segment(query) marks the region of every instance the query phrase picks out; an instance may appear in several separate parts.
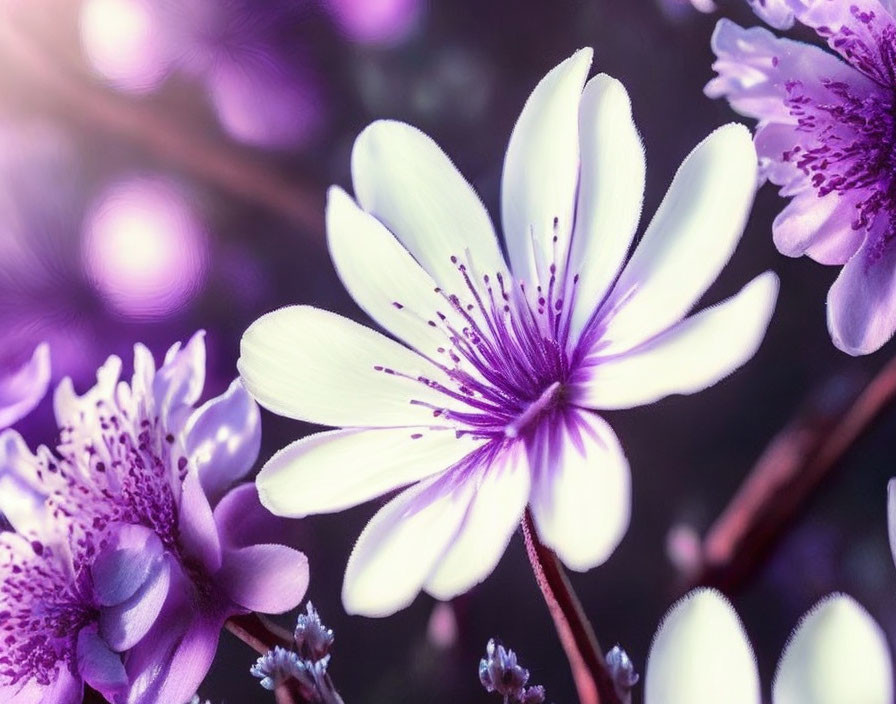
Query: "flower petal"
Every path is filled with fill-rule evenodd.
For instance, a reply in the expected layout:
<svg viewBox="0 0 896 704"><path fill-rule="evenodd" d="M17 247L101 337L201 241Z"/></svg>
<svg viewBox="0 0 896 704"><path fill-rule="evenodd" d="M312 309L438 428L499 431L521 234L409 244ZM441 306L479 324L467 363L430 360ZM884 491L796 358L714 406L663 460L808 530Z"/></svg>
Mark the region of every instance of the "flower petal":
<svg viewBox="0 0 896 704"><path fill-rule="evenodd" d="M475 481L466 481L468 472L474 472L483 449L477 451L458 468L422 482L404 491L380 509L367 525L356 543L347 565L342 595L344 607L348 613L369 616L387 616L409 605L418 594L446 551L456 538L466 516L475 491Z"/></svg>
<svg viewBox="0 0 896 704"><path fill-rule="evenodd" d="M158 569L163 550L162 543L154 531L141 525L123 524L113 527L110 536L92 562L90 569L94 593L100 607L120 604L130 598L147 580L151 574Z"/></svg>
<svg viewBox="0 0 896 704"><path fill-rule="evenodd" d="M260 412L257 405L238 379L233 382L225 393L207 402L193 413L186 423L184 447L197 470L201 483L206 495L212 503L216 503L229 487L248 473L257 459L261 440Z"/></svg>
<svg viewBox="0 0 896 704"><path fill-rule="evenodd" d="M291 545L295 544L300 524L274 515L260 503L259 497L254 483L244 483L229 491L214 508L214 517L223 551L245 547L253 544L280 543Z"/></svg>
<svg viewBox="0 0 896 704"><path fill-rule="evenodd" d="M103 608L100 613L99 626L102 636L111 647L120 652L127 651L139 642L149 631L156 621L169 593L171 566L167 558L156 560L151 571L132 595L125 600L113 606Z"/></svg>
<svg viewBox="0 0 896 704"><path fill-rule="evenodd" d="M262 503L275 514L293 517L343 510L447 469L483 443L464 436L458 438L453 431L406 428L361 430L336 430L308 436L280 450L264 466L256 480Z"/></svg>
<svg viewBox="0 0 896 704"><path fill-rule="evenodd" d="M835 594L816 605L803 619L795 631L783 653L777 671L773 688L773 703L778 704L890 704L893 700L893 675L890 654L883 631L866 611L849 596Z"/></svg>
<svg viewBox="0 0 896 704"><path fill-rule="evenodd" d="M557 553L561 560L571 569L585 571L606 561L622 539L629 525L631 493L629 467L619 442L609 425L600 417L588 411L572 408L546 417L528 442L529 461L533 471L533 488L530 503L539 538Z"/></svg>
<svg viewBox="0 0 896 704"><path fill-rule="evenodd" d="M463 280L452 257L462 260L468 257L482 273L505 272L505 266L490 218L479 198L441 149L426 135L412 126L400 122L380 120L368 126L356 139L352 153L352 175L356 198L363 209L375 216L387 227L440 286L449 291L457 291Z"/></svg>
<svg viewBox="0 0 896 704"><path fill-rule="evenodd" d="M822 264L837 265L845 264L860 248L865 237L865 231L852 228L857 214L855 207L861 196L854 194L844 195L834 192L820 198L814 188L806 185L776 217L773 223L773 234L775 246L784 255L794 257L805 255Z"/></svg>
<svg viewBox="0 0 896 704"><path fill-rule="evenodd" d="M221 545L211 507L202 488L198 475L194 471L190 471L183 481L178 524L181 547L186 555L196 560L211 574L221 566Z"/></svg>
<svg viewBox="0 0 896 704"><path fill-rule="evenodd" d="M550 264L564 265L572 231L579 166L579 146L578 125L581 94L592 59L592 49L582 49L550 71L538 84L526 102L511 135L505 159L502 178L501 209L506 244L515 278L530 282L547 281Z"/></svg>
<svg viewBox="0 0 896 704"><path fill-rule="evenodd" d="M305 421L334 426L384 427L438 425L433 408L452 407L449 398L418 380L422 377L452 386L442 371L421 356L376 332L340 316L307 306L292 306L266 314L252 324L242 338L239 370L247 389L265 407L279 414Z"/></svg>
<svg viewBox="0 0 896 704"><path fill-rule="evenodd" d="M29 361L20 368L0 378L0 428L10 426L33 410L45 395L50 382L51 373L49 344L43 343L36 347Z"/></svg>
<svg viewBox="0 0 896 704"><path fill-rule="evenodd" d="M441 328L429 324L429 320L438 320L437 313L450 316L453 312L444 297L436 292L437 285L398 241L376 218L360 209L346 193L335 186L328 191L327 214L327 231L330 253L343 284L359 305L384 328L431 359L439 355L438 348L447 346L447 339Z"/></svg>
<svg viewBox="0 0 896 704"><path fill-rule="evenodd" d="M598 313L598 319L605 328L601 335L610 353L631 349L679 321L713 282L729 259L741 237L757 183L757 161L749 132L742 125L730 124L715 131L691 152L679 169L664 199L603 307Z"/></svg>
<svg viewBox="0 0 896 704"><path fill-rule="evenodd" d="M112 651L107 643L100 637L96 625L91 625L81 629L78 634L76 647L78 671L85 682L100 693L109 701L116 701L117 697L123 693L129 683L121 655Z"/></svg>
<svg viewBox="0 0 896 704"><path fill-rule="evenodd" d="M31 535L40 534L47 525L45 501L53 487L52 480L55 476L42 475L39 459L31 452L21 435L14 430L8 429L0 433L0 512L19 533ZM47 486L42 485L41 476L46 476Z"/></svg>
<svg viewBox="0 0 896 704"><path fill-rule="evenodd" d="M178 342L168 350L163 364L156 372L153 381L153 391L157 410L166 428L173 431L178 428L186 419L186 413L192 412L192 406L199 400L205 383L206 363L205 331L197 331L182 349Z"/></svg>
<svg viewBox="0 0 896 704"><path fill-rule="evenodd" d="M896 246L884 245L877 250L868 243L878 237L883 237L882 231L869 234L865 245L847 262L829 291L827 299L827 314L828 328L835 346L853 356L869 354L877 350L892 337L896 326Z"/></svg>
<svg viewBox="0 0 896 704"><path fill-rule="evenodd" d="M724 597L714 590L700 589L691 592L671 608L656 634L648 656L645 681L645 704L761 704L760 682L753 652L737 614Z"/></svg>
<svg viewBox="0 0 896 704"><path fill-rule="evenodd" d="M222 567L215 576L215 580L233 602L249 611L268 613L283 613L297 607L307 591L309 576L308 559L303 553L283 545L263 544L225 551Z"/></svg>
<svg viewBox="0 0 896 704"><path fill-rule="evenodd" d="M794 11L793 7L795 3L803 4L797 0L764 0L748 0L756 15L771 26L781 30L790 29L794 23Z"/></svg>
<svg viewBox="0 0 896 704"><path fill-rule="evenodd" d="M777 275L767 272L749 283L735 296L686 319L642 346L614 357L588 356L572 377L571 402L588 408L605 409L629 408L651 403L671 394L690 394L709 387L727 376L753 356L764 338L776 301L779 285Z"/></svg>
<svg viewBox="0 0 896 704"><path fill-rule="evenodd" d="M486 578L495 569L520 521L530 494L530 473L524 445L519 441L493 453L478 471L479 477L473 498L458 534L438 562L435 571L427 578L424 587L429 594L441 600L448 600L465 592Z"/></svg>
<svg viewBox="0 0 896 704"><path fill-rule="evenodd" d="M632 120L630 100L623 84L605 74L599 74L586 83L579 110L579 128L581 147L581 163L574 231L571 245L569 281L577 274L573 299L571 290L567 289L566 300L574 300L570 334L574 341L585 326L618 275L630 247L640 216L645 181L645 158L642 143Z"/></svg>

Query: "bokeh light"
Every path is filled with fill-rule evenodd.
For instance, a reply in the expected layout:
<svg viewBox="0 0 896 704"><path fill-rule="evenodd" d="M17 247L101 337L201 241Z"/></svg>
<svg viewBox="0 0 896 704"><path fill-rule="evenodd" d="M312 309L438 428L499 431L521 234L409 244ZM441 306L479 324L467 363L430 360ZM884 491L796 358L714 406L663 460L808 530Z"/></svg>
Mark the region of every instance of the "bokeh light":
<svg viewBox="0 0 896 704"><path fill-rule="evenodd" d="M84 222L83 257L90 278L111 309L124 317L141 319L165 317L185 306L196 294L205 278L207 263L207 236L204 227L186 200L172 184L159 179L136 177L115 184L98 198Z"/></svg>
<svg viewBox="0 0 896 704"><path fill-rule="evenodd" d="M405 39L418 24L423 8L423 0L323 0L341 30L352 41L374 44L391 44Z"/></svg>

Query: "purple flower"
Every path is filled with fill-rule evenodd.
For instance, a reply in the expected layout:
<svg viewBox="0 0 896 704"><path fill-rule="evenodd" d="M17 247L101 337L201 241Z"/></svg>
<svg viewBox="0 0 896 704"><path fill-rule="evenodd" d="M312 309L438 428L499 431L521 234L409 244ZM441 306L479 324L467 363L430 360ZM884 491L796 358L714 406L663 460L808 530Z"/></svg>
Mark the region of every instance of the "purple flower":
<svg viewBox="0 0 896 704"><path fill-rule="evenodd" d="M657 214L627 262L640 212L644 177L644 154L623 85L603 74L586 83L592 51L582 49L540 81L522 111L506 153L502 195L503 225L511 265L506 264L487 212L474 192L434 142L408 124L380 120L363 131L354 144L352 170L357 203L338 187L330 190L327 214L329 247L341 279L362 308L409 347L342 317L308 306L287 307L261 317L243 336L239 369L249 391L265 406L283 415L344 429L314 434L283 449L266 464L257 481L262 502L276 514L295 517L347 508L403 486L412 485L381 509L359 537L346 571L343 600L348 612L387 615L409 604L421 589L443 600L462 593L492 573L528 504L540 538L573 569L586 570L607 560L628 528L631 476L613 429L594 410L629 408L713 385L751 357L763 338L776 297L777 279L771 272L758 277L733 298L693 316L685 317L726 264L739 240L756 185L756 156L746 129L732 124L713 133L685 160Z"/></svg>
<svg viewBox="0 0 896 704"><path fill-rule="evenodd" d="M8 427L27 415L43 398L49 385L51 373L49 345L42 343L36 347L29 361L16 369L0 372L0 428Z"/></svg>
<svg viewBox="0 0 896 704"><path fill-rule="evenodd" d="M833 343L851 355L867 354L880 348L896 331L896 224L896 117L896 26L890 1L835 2L816 0L769 0L761 15L778 26L786 26L795 19L816 31L839 56L811 45L776 37L763 28L744 29L726 19L719 22L712 40L718 74L705 88L708 97L726 97L736 111L759 120L754 140L761 163L761 175L780 187L780 195L793 199L773 222L774 243L785 256L808 256L825 265L844 265L827 298L827 321Z"/></svg>
<svg viewBox="0 0 896 704"><path fill-rule="evenodd" d="M722 595L712 589L699 589L691 592L670 609L655 636L647 661L644 698L645 704L760 704L763 700L755 656L734 608ZM893 676L890 653L883 630L857 602L844 594L833 594L819 602L803 618L793 633L779 661L772 691L772 704L890 704L893 700Z"/></svg>
<svg viewBox="0 0 896 704"><path fill-rule="evenodd" d="M221 395L196 408L205 381L205 339L200 332L183 348L173 346L158 371L148 349L136 345L132 383L120 382L121 360L112 356L98 372L96 386L80 397L66 378L53 398L61 438L55 453L42 446L33 455L13 430L0 435L3 452L0 470L11 490L0 495L0 506L17 532L4 534L5 556L0 571L0 626L8 647L0 672L0 686L17 702L76 701L82 679L116 702L188 701L211 665L222 624L232 615L249 611L281 612L297 606L307 586L307 561L302 553L270 541L277 523L260 505L252 483L227 489L249 471L257 456L260 440L259 410L237 380Z"/></svg>

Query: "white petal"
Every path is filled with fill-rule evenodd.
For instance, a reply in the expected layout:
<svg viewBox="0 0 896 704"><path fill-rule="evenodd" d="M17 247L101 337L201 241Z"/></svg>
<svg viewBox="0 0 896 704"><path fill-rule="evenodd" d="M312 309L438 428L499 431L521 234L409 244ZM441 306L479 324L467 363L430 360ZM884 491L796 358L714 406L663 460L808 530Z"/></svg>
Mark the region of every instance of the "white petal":
<svg viewBox="0 0 896 704"><path fill-rule="evenodd" d="M524 444L518 441L501 450L494 455L490 464L482 469L472 502L459 533L439 562L435 571L427 580L425 586L426 591L437 598L447 600L465 592L491 574L503 554L522 517L530 492L530 473Z"/></svg>
<svg viewBox="0 0 896 704"><path fill-rule="evenodd" d="M581 147L581 169L570 263L569 282L577 274L570 338L575 340L607 292L621 269L630 246L640 217L645 182L645 158L642 143L632 119L630 101L623 84L605 74L600 74L591 79L585 87L579 112L579 124ZM567 288L566 300L570 300L570 292Z"/></svg>
<svg viewBox="0 0 896 704"><path fill-rule="evenodd" d="M887 493L887 508L888 534L891 551L894 561L896 565L896 479L892 479L888 482Z"/></svg>
<svg viewBox="0 0 896 704"><path fill-rule="evenodd" d="M753 652L737 614L721 594L712 589L693 590L670 609L658 630L651 647L646 666L645 704L761 704L760 683Z"/></svg>
<svg viewBox="0 0 896 704"><path fill-rule="evenodd" d="M762 342L776 302L779 285L777 275L767 271L747 284L739 293L725 301L688 318L639 348L608 358L597 356L587 358L572 377L571 402L585 407L599 409L629 408L651 403L671 394L688 394L702 390L720 381L751 358Z"/></svg>
<svg viewBox="0 0 896 704"><path fill-rule="evenodd" d="M276 413L305 421L336 426L382 427L438 425L432 409L411 401L425 402L441 408L446 406L447 397L419 381L419 376L450 384L441 371L421 356L378 333L341 316L307 306L292 306L268 313L254 322L243 335L238 367L245 386L261 405Z"/></svg>
<svg viewBox="0 0 896 704"><path fill-rule="evenodd" d="M356 198L363 209L374 215L393 233L427 272L446 290L458 293L463 281L450 257L463 261L468 256L480 272L492 274L506 270L488 213L476 194L435 142L414 127L400 122L380 120L370 124L356 139L352 154L352 174Z"/></svg>
<svg viewBox="0 0 896 704"><path fill-rule="evenodd" d="M7 430L0 433L0 514L5 516L14 529L22 534L39 535L46 522L45 500L54 487L63 483L57 475L47 474L47 486L44 486L40 478L42 474L38 458L33 455L20 434L13 430Z"/></svg>
<svg viewBox="0 0 896 704"><path fill-rule="evenodd" d="M0 378L0 428L4 428L15 423L33 410L45 395L51 379L50 350L48 343L42 343L36 347L30 359L23 366Z"/></svg>
<svg viewBox="0 0 896 704"><path fill-rule="evenodd" d="M277 515L297 518L312 514L339 511L443 471L483 444L466 436L457 438L452 430L431 430L423 428L387 428L367 430L336 430L310 435L283 448L266 463L256 480L260 498L264 506Z"/></svg>
<svg viewBox="0 0 896 704"><path fill-rule="evenodd" d="M622 539L629 525L631 494L629 466L617 438L608 424L596 414L578 409L568 409L562 417L558 414L544 420L529 445L529 459L533 474L533 488L530 502L539 538L549 547L553 549L567 566L577 571L585 571L606 561Z"/></svg>
<svg viewBox="0 0 896 704"><path fill-rule="evenodd" d="M573 222L579 162L578 114L582 90L592 59L592 49L582 49L550 71L538 84L528 99L512 132L505 159L502 180L502 218L507 248L515 278L533 282L546 279L545 272L552 262L562 265L565 261Z"/></svg>
<svg viewBox="0 0 896 704"><path fill-rule="evenodd" d="M97 401L111 399L121 374L122 364L120 357L112 355L106 361L97 371L97 383L82 396L78 396L74 389L72 381L69 377L64 378L56 388L53 398L54 412L58 426L77 426L82 412L89 415L95 414L95 410Z"/></svg>
<svg viewBox="0 0 896 704"><path fill-rule="evenodd" d="M804 617L784 651L777 672L773 689L773 704L893 704L893 677L890 654L883 631L866 611L849 596L837 595L823 600Z"/></svg>
<svg viewBox="0 0 896 704"><path fill-rule="evenodd" d="M454 479L451 472L419 483L406 490L379 510L367 525L358 540L348 562L342 593L343 605L348 613L369 616L387 616L409 605L417 595L447 549L457 535L469 508L475 488L475 482Z"/></svg>
<svg viewBox="0 0 896 704"><path fill-rule="evenodd" d="M741 125L729 124L711 133L683 162L657 212L626 266L606 303L598 314L606 328L601 336L609 351L620 351L632 348L681 320L716 278L732 254L742 234L757 183L757 159L749 131Z"/></svg>
<svg viewBox="0 0 896 704"><path fill-rule="evenodd" d="M376 218L360 209L343 190L333 186L329 191L326 217L329 249L339 275L346 288L359 305L383 327L431 359L437 357L439 348L448 346L446 335L428 322L437 320L437 311L450 316L451 311L443 297L436 292L437 284L420 266L410 254Z"/></svg>

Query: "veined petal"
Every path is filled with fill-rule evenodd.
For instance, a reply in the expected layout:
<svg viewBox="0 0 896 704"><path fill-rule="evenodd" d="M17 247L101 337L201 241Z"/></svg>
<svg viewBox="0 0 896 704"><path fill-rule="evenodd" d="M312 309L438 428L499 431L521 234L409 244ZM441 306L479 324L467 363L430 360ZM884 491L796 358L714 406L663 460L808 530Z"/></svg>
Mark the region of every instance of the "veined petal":
<svg viewBox="0 0 896 704"><path fill-rule="evenodd" d="M670 609L656 634L648 656L645 681L645 704L761 704L760 683L754 655L741 623L733 608L721 594L711 589L693 590Z"/></svg>
<svg viewBox="0 0 896 704"><path fill-rule="evenodd" d="M566 301L573 295L572 278L577 275L570 333L572 341L576 339L609 289L623 265L639 220L644 191L645 159L642 143L632 119L630 101L623 84L605 74L599 74L586 83L579 110L579 129L581 146L581 165L574 230L569 260L569 271Z"/></svg>
<svg viewBox="0 0 896 704"><path fill-rule="evenodd" d="M379 120L367 127L356 139L352 153L352 175L356 198L363 209L375 216L386 226L439 285L448 290L456 290L463 282L451 258L468 259L482 272L492 274L505 271L504 261L487 211L474 191L435 142L416 128L400 122Z"/></svg>
<svg viewBox="0 0 896 704"><path fill-rule="evenodd" d="M463 524L475 492L475 481L468 481L467 471L474 472L476 467L471 461L462 468L421 482L398 495L377 512L362 532L352 552L346 570L342 594L343 604L348 613L369 616L387 616L409 605L419 593L446 551L455 540Z"/></svg>
<svg viewBox="0 0 896 704"><path fill-rule="evenodd" d="M781 657L773 688L773 704L890 704L893 700L893 675L890 654L883 631L866 611L849 596L835 594L816 605L803 619L795 631Z"/></svg>
<svg viewBox="0 0 896 704"><path fill-rule="evenodd" d="M233 381L225 393L208 401L191 415L186 424L184 446L188 456L192 459L204 491L210 502L216 503L231 486L248 473L257 459L261 440L261 426L259 408L238 379Z"/></svg>
<svg viewBox="0 0 896 704"><path fill-rule="evenodd" d="M548 281L548 267L554 262L561 271L566 260L573 223L579 167L579 103L592 58L592 49L582 49L550 71L538 84L526 102L510 137L502 175L501 211L506 243L514 276L533 283Z"/></svg>
<svg viewBox="0 0 896 704"><path fill-rule="evenodd" d="M422 377L453 387L441 370L418 354L372 330L340 316L307 306L292 306L269 313L256 320L243 335L238 368L248 391L265 407L279 414L305 421L334 426L383 427L441 425L432 408L451 408L450 398L418 380Z"/></svg>
<svg viewBox="0 0 896 704"><path fill-rule="evenodd" d="M446 470L485 442L470 439L468 435L457 438L452 430L432 430L425 428L384 428L335 430L307 436L278 451L264 466L256 480L261 501L273 513L297 518L312 514L339 511Z"/></svg>
<svg viewBox="0 0 896 704"><path fill-rule="evenodd" d="M602 329L601 338L610 354L631 349L681 320L716 278L731 256L742 234L757 183L757 161L749 131L741 125L731 124L718 129L696 147L681 165L663 201L597 317Z"/></svg>
<svg viewBox="0 0 896 704"><path fill-rule="evenodd" d="M45 395L50 382L50 350L48 344L44 343L36 347L30 359L20 368L0 379L0 429L13 424L28 414L41 400Z"/></svg>
<svg viewBox="0 0 896 704"><path fill-rule="evenodd" d="M435 291L438 286L434 280L386 228L373 216L360 209L344 191L333 186L328 192L327 213L327 230L329 249L338 273L345 287L360 306L375 320L387 330L428 357L437 358L439 348L447 345L445 333L428 321L435 320L438 312L448 315L453 313L445 299Z"/></svg>
<svg viewBox="0 0 896 704"><path fill-rule="evenodd" d="M777 275L767 271L752 281L733 297L686 319L642 346L610 358L587 357L572 378L571 402L588 408L605 409L629 408L651 403L671 394L690 394L709 387L730 374L753 356L764 338L776 301L779 285Z"/></svg>
<svg viewBox="0 0 896 704"><path fill-rule="evenodd" d="M524 443L514 442L492 454L479 471L479 476L472 502L458 534L439 561L434 572L427 578L424 588L430 595L446 601L465 592L488 576L495 569L520 521L530 494L530 471Z"/></svg>
<svg viewBox="0 0 896 704"><path fill-rule="evenodd" d="M553 549L567 566L578 571L585 571L606 561L622 539L629 525L631 494L629 466L617 438L608 424L594 413L574 408L554 414L543 421L528 443L529 460L534 476L530 503L539 539Z"/></svg>

